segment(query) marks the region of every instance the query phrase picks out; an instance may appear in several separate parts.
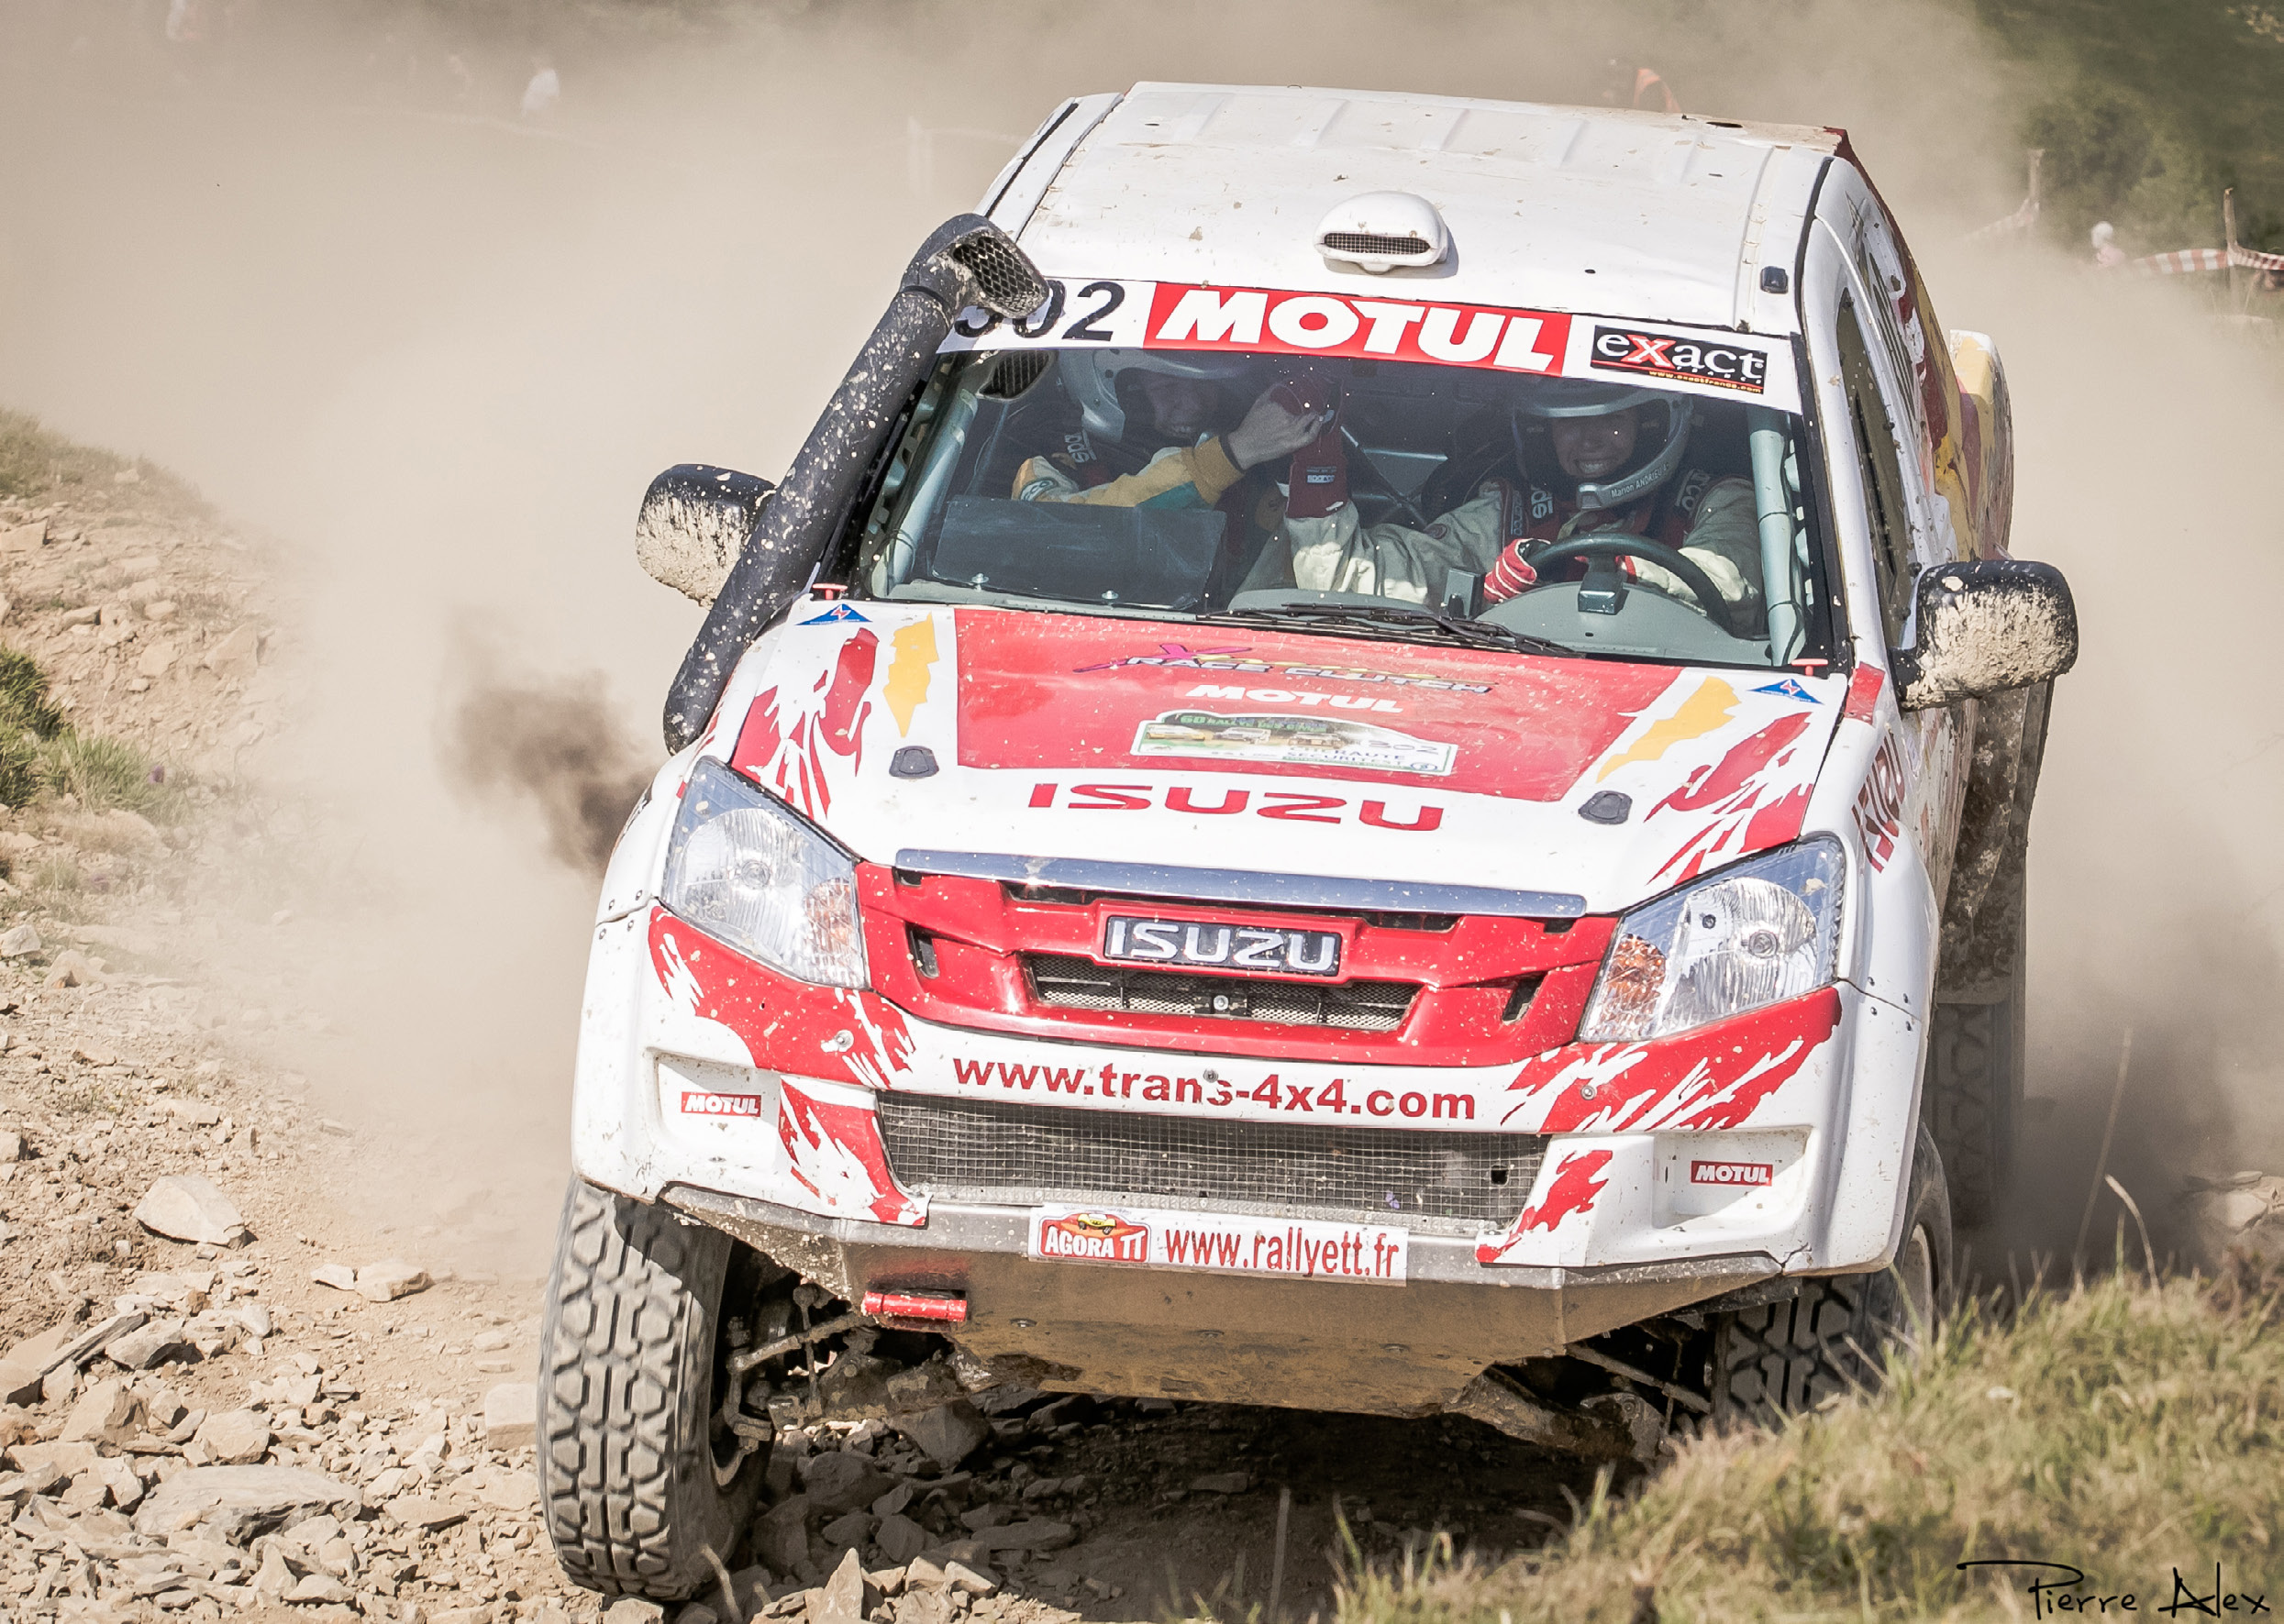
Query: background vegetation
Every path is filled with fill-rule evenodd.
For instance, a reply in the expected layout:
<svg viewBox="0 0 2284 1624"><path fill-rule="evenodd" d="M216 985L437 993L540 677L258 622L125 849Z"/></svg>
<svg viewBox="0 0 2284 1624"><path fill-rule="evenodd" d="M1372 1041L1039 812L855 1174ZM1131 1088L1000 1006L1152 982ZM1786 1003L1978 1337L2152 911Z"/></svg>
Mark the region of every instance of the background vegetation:
<svg viewBox="0 0 2284 1624"><path fill-rule="evenodd" d="M2258 249L2284 249L2284 0L2236 5L2224 0L1969 0L1998 46L2031 69L2051 91L2026 108L2020 130L2023 145L2046 149L2044 231L2067 247L2082 251L2091 225L2108 218L2130 254L2220 245L2219 197L2223 187L2235 187L2240 240Z"/></svg>
<svg viewBox="0 0 2284 1624"><path fill-rule="evenodd" d="M2214 1286L2179 1280L2155 1287L2124 1273L2061 1295L2035 1295L2007 1327L1974 1311L1957 1317L1920 1356L1901 1360L1879 1396L1854 1398L1780 1433L1708 1438L1691 1444L1634 1497L1598 1495L1565 1539L1491 1572L1466 1565L1358 1575L1343 1599L1342 1624L1658 1624L1658 1620L2010 1618L2059 1616L2051 1599L2040 1609L2025 1588L2044 1570L1958 1566L1994 1560L2068 1563L2087 1576L2069 1596L2136 1595L2143 1616L2175 1602L2175 1571L2202 1596L2220 1564L2223 1592L2264 1593L2270 1610L2284 1604L2284 1558L2274 1531L2284 1527L2284 1339L2277 1332L2278 1278L2249 1269ZM2221 1616L2251 1616L2243 1602Z"/></svg>

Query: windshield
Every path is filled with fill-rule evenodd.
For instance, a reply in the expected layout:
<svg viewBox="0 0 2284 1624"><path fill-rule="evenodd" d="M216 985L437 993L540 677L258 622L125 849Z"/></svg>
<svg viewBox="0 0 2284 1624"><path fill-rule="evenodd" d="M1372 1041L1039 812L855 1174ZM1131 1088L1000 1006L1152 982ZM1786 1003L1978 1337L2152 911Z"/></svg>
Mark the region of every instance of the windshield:
<svg viewBox="0 0 2284 1624"><path fill-rule="evenodd" d="M1325 296L1187 291L1208 304L1188 325L1162 285L1093 282L1023 330L970 315L931 377L868 505L855 591L879 598L1227 624L1634 659L1771 667L1828 659L1823 554L1801 482L1805 446L1784 342L1617 326L1588 317L1539 316ZM1105 290L1136 318L1102 326Z"/></svg>

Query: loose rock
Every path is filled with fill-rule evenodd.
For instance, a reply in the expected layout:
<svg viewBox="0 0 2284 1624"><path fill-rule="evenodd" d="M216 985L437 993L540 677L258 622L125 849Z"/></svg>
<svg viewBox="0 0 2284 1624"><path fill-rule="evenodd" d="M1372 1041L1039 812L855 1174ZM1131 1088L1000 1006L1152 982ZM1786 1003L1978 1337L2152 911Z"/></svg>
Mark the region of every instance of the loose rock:
<svg viewBox="0 0 2284 1624"><path fill-rule="evenodd" d="M842 1558L809 1611L809 1624L865 1624L873 1601L857 1552L852 1549Z"/></svg>
<svg viewBox="0 0 2284 1624"><path fill-rule="evenodd" d="M64 1442L100 1442L117 1444L139 1431L146 1411L143 1402L122 1379L112 1379L95 1383L76 1401L59 1437Z"/></svg>
<svg viewBox="0 0 2284 1624"><path fill-rule="evenodd" d="M272 1436L264 1420L251 1409L238 1409L211 1416L198 1428L193 1441L210 1462L219 1465L240 1465L258 1462L267 1451Z"/></svg>
<svg viewBox="0 0 2284 1624"><path fill-rule="evenodd" d="M853 1453L835 1452L808 1457L799 1465L804 1487L815 1515L828 1519L868 1505L893 1486L895 1482L866 1457Z"/></svg>
<svg viewBox="0 0 2284 1624"><path fill-rule="evenodd" d="M136 1221L155 1232L175 1240L234 1246L249 1235L244 1220L237 1207L205 1177L194 1173L164 1177L154 1183L134 1211Z"/></svg>
<svg viewBox="0 0 2284 1624"><path fill-rule="evenodd" d="M135 1515L134 1530L146 1537L162 1539L205 1522L216 1524L219 1530L240 1536L233 1541L242 1543L252 1534L340 1508L353 1514L360 1503L356 1490L321 1474L299 1468L257 1465L215 1465L183 1469L162 1480Z"/></svg>
<svg viewBox="0 0 2284 1624"><path fill-rule="evenodd" d="M536 1439L537 1389L534 1383L504 1383L493 1386L485 1394L483 1413L485 1443L490 1449L506 1451L533 1446Z"/></svg>
<svg viewBox="0 0 2284 1624"><path fill-rule="evenodd" d="M942 1470L953 1470L991 1435L990 1426L972 1403L962 1398L914 1416L900 1419L894 1423L897 1430Z"/></svg>
<svg viewBox="0 0 2284 1624"><path fill-rule="evenodd" d="M427 1289L432 1283L427 1272L397 1259L391 1259L357 1270L355 1288L360 1295L373 1302L386 1302Z"/></svg>

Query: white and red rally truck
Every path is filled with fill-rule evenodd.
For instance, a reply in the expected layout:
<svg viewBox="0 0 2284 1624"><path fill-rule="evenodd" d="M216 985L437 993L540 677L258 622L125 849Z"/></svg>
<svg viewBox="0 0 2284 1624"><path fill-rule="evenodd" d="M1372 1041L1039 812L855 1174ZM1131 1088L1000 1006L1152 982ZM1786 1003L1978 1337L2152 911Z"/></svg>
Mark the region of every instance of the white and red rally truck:
<svg viewBox="0 0 2284 1624"><path fill-rule="evenodd" d="M1150 83L1061 105L968 215L931 237L782 484L687 464L653 484L638 531L645 565L711 607L667 706L671 755L617 842L595 923L575 1084L575 1149L541 1355L540 1472L555 1548L580 1582L669 1599L704 1584L755 1508L771 1438L788 1427L921 1411L995 1384L1414 1416L1452 1410L1589 1455L1633 1453L1669 1420L1810 1403L1944 1292L1953 1219L1979 1220L2002 1174L2021 1088L2024 840L2052 679L2075 658L2076 622L2060 576L2005 556L2012 471L2006 392L1991 343L1940 326L1893 220L1839 131L1425 96Z"/></svg>

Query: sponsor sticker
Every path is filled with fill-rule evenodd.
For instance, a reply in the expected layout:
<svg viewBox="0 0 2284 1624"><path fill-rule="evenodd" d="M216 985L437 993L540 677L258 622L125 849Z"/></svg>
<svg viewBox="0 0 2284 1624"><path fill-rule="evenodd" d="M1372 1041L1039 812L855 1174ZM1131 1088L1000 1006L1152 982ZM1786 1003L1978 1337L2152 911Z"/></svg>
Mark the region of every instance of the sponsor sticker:
<svg viewBox="0 0 2284 1624"><path fill-rule="evenodd" d="M1797 398L1790 348L1739 343L1724 329L1664 327L1553 312L1309 290L1220 287L1138 280L1049 277L1049 301L1030 317L1011 321L974 308L962 312L940 347L942 352L1031 348L1083 349L1100 347L1215 352L1259 357L1335 358L1469 368L1524 377L1587 377L1613 370L1638 373L1678 390L1746 393L1792 411Z"/></svg>
<svg viewBox="0 0 2284 1624"><path fill-rule="evenodd" d="M1593 369L1625 372L1672 381L1681 381L1756 394L1763 393L1768 381L1768 352L1758 348L1710 338L1639 331L1628 328L1596 326L1589 360Z"/></svg>
<svg viewBox="0 0 2284 1624"><path fill-rule="evenodd" d="M1691 1183L1702 1185L1744 1187L1768 1186L1773 1182L1774 1166L1770 1163L1733 1161L1692 1160L1691 1166Z"/></svg>
<svg viewBox="0 0 2284 1624"><path fill-rule="evenodd" d="M1267 674L1283 678L1380 684L1474 694L1490 694L1493 686L1488 683L1462 681L1430 675L1391 672L1358 667L1316 664L1279 657L1258 655L1247 645L1193 649L1179 643L1159 645L1157 653L1131 655L1072 668L1075 675L1135 668L1158 668L1197 670L1209 673Z"/></svg>
<svg viewBox="0 0 2284 1624"><path fill-rule="evenodd" d="M1372 769L1443 777L1450 773L1457 757L1456 746L1422 739L1373 724L1336 717L1281 714L1225 714L1203 711L1174 711L1140 724L1131 751L1137 757L1170 757Z"/></svg>
<svg viewBox="0 0 2284 1624"><path fill-rule="evenodd" d="M810 625L852 622L864 623L869 620L853 606L846 602L840 602L820 614L799 623L803 625Z"/></svg>
<svg viewBox="0 0 2284 1624"><path fill-rule="evenodd" d="M1028 1256L1037 1259L1200 1270L1264 1276L1403 1285L1408 1273L1408 1231L1394 1227L1127 1208L1051 1206L1033 1210L1028 1228Z"/></svg>
<svg viewBox="0 0 2284 1624"><path fill-rule="evenodd" d="M1787 678L1781 680L1752 689L1753 693L1778 695L1813 704L1822 702L1796 679Z"/></svg>
<svg viewBox="0 0 2284 1624"><path fill-rule="evenodd" d="M693 1114L758 1119L764 1114L766 1097L759 1094L724 1093L686 1090L681 1094L681 1110L683 1114Z"/></svg>

